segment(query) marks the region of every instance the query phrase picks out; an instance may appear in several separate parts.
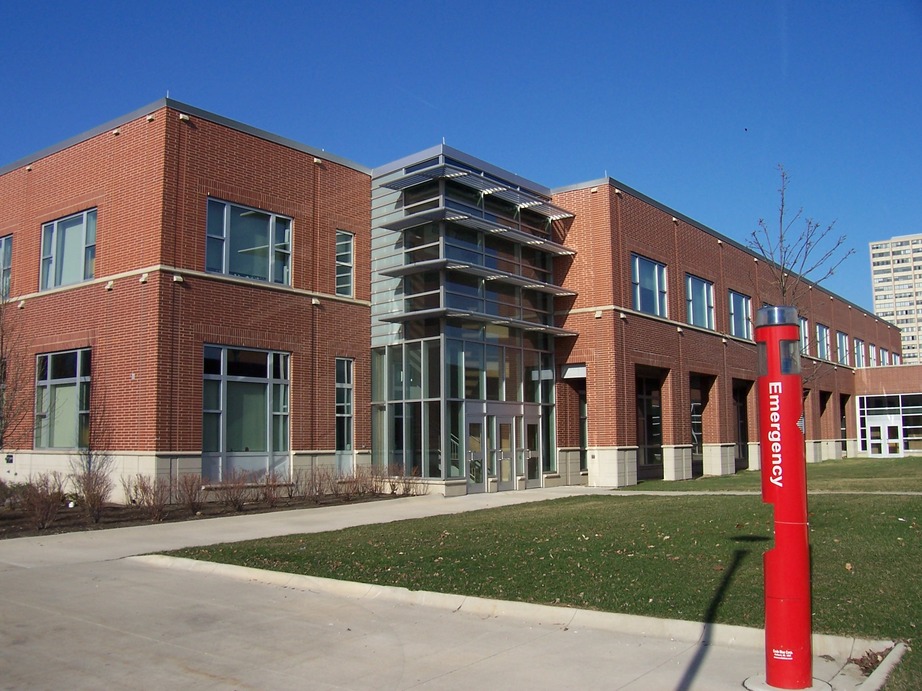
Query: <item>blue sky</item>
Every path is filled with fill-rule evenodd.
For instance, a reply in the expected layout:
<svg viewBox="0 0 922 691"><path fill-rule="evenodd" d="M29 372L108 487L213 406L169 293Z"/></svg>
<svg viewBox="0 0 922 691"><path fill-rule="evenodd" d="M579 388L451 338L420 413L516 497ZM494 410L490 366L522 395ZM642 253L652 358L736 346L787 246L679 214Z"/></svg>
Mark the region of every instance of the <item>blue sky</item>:
<svg viewBox="0 0 922 691"><path fill-rule="evenodd" d="M0 4L0 166L166 96L371 166L384 164L442 141L547 186L563 186L608 175L742 243L761 218L777 219L778 164L783 164L791 176L788 203L825 224L832 221L856 252L824 286L865 308L872 308L867 242L922 230L922 0L837 1L567 2L359 2L121 1L49 2L37 1Z"/></svg>

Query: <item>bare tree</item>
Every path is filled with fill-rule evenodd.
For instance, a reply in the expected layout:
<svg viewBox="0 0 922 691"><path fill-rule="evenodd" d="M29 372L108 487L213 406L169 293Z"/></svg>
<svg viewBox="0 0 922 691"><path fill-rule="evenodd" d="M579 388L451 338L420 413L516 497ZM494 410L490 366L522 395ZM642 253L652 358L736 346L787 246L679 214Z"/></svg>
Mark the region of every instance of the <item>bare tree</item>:
<svg viewBox="0 0 922 691"><path fill-rule="evenodd" d="M780 293L782 305L800 306L802 295L810 283L818 284L832 276L841 264L854 253L854 248L845 248L846 236L833 234L836 221L824 225L810 217L805 217L802 206L793 213L787 206L787 194L790 176L780 163L778 169L781 179L779 191L780 200L776 225L760 218L756 229L751 232L748 246L768 259L767 266Z"/></svg>
<svg viewBox="0 0 922 691"><path fill-rule="evenodd" d="M17 314L13 304L5 297L0 299L0 450L5 450L9 445L14 432L24 421L30 410L27 394L32 385L28 364L23 356L16 321Z"/></svg>

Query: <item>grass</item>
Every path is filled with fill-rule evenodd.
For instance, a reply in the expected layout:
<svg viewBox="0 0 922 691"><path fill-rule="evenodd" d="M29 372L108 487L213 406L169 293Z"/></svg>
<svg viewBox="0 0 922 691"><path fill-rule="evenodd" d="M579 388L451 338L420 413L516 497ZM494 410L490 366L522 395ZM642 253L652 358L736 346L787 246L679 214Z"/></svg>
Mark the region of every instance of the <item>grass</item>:
<svg viewBox="0 0 922 691"><path fill-rule="evenodd" d="M654 616L762 627L763 618L762 552L771 547L772 511L758 496L676 496L598 496L574 498L427 519L366 526L330 533L293 536L183 550L175 555L276 570L403 587ZM818 495L810 496L814 626L816 632L876 638L914 639L922 621L922 584L917 573L922 560L922 497L887 495ZM887 688L899 690L922 688L922 653L908 653ZM864 472L863 461L824 464L840 470L840 479L829 473L824 479L832 488L850 484ZM905 476L908 488L918 481L914 468L895 463L877 466L879 474ZM818 469L828 473L823 466L811 466L811 488Z"/></svg>
<svg viewBox="0 0 922 691"><path fill-rule="evenodd" d="M922 492L922 457L888 459L847 459L807 465L807 482L809 491L850 492ZM689 481L673 482L660 480L643 481L636 485L622 488L626 490L645 491L760 491L760 473L756 471L743 471L734 475L703 477Z"/></svg>

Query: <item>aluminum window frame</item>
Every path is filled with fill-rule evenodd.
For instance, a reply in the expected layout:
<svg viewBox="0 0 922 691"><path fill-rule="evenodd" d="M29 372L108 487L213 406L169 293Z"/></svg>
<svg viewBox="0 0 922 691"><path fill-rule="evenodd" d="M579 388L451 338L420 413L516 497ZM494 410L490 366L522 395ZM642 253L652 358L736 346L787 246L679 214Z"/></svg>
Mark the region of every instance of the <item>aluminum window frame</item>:
<svg viewBox="0 0 922 691"><path fill-rule="evenodd" d="M206 220L206 246L205 269L208 273L278 285L292 286L292 269L293 219L285 215L217 198L209 197L207 201ZM268 216L266 244L239 249L237 253L265 250L266 254L265 276L231 270L232 260L232 245L240 240L235 236L232 213L236 209L241 210L240 217L257 214ZM279 241L279 232L283 233L283 242ZM214 215L220 209L220 220ZM220 269L216 264L220 257Z"/></svg>
<svg viewBox="0 0 922 691"><path fill-rule="evenodd" d="M97 207L89 209L44 223L41 231L40 286L41 291L77 284L91 280L95 277L96 246L97 236L98 214ZM72 248L67 245L69 231L79 228L79 238ZM82 222L78 226L70 224L78 219ZM75 247L80 247L83 251L77 251ZM69 255L68 249L74 253Z"/></svg>
<svg viewBox="0 0 922 691"><path fill-rule="evenodd" d="M354 244L355 234L344 230L337 230L335 248L335 294L345 297L354 297Z"/></svg>
<svg viewBox="0 0 922 691"><path fill-rule="evenodd" d="M752 340L753 336L752 315L752 304L751 297L732 289L728 291L728 300L730 327L730 335L748 340Z"/></svg>
<svg viewBox="0 0 922 691"><path fill-rule="evenodd" d="M36 356L34 443L36 449L85 449L90 447L90 408L92 359L90 348L81 348L40 354ZM55 439L57 433L58 417L63 415L65 408L58 405L57 397L60 387L70 387L74 389L73 421L59 421L66 426L65 431L72 429L71 437L74 443L56 444ZM55 371L61 364L65 364L73 354L73 371L63 376Z"/></svg>
<svg viewBox="0 0 922 691"><path fill-rule="evenodd" d="M668 318L668 289L666 265L662 263L632 252L631 259L631 273L633 300L633 309L638 312L666 319ZM645 300L645 291L652 293L652 305L648 304L650 301L649 297ZM644 286L644 282L649 283L652 278L652 286Z"/></svg>
<svg viewBox="0 0 922 691"><path fill-rule="evenodd" d="M687 320L689 324L711 330L715 329L714 302L714 284L706 279L690 274L686 274L686 288ZM704 323L700 323L696 318L702 315ZM704 304L702 314L700 302L703 298Z"/></svg>

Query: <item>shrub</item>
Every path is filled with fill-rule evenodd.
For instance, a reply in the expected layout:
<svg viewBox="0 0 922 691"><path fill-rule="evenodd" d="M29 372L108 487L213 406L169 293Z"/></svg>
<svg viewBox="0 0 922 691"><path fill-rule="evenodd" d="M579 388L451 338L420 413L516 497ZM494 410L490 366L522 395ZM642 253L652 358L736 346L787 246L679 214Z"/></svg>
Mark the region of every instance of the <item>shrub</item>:
<svg viewBox="0 0 922 691"><path fill-rule="evenodd" d="M50 473L42 473L30 479L22 488L22 507L32 519L33 523L37 529L42 530L53 522L64 500L64 478L57 470Z"/></svg>
<svg viewBox="0 0 922 691"><path fill-rule="evenodd" d="M184 474L179 476L176 485L178 500L186 509L193 516L198 514L203 507L205 496L205 492L203 478L197 474Z"/></svg>
<svg viewBox="0 0 922 691"><path fill-rule="evenodd" d="M250 474L242 470L234 469L227 473L222 482L215 486L214 490L220 502L225 506L237 512L242 512L247 502L251 500L251 491Z"/></svg>
<svg viewBox="0 0 922 691"><path fill-rule="evenodd" d="M265 482L261 487L262 497L265 502L270 508L274 508L278 505L281 495L283 486L275 472L271 472L265 477Z"/></svg>
<svg viewBox="0 0 922 691"><path fill-rule="evenodd" d="M148 518L153 522L159 522L163 520L168 502L169 504L171 486L169 481L162 477L151 478L138 473L136 483L137 492L139 499L139 504Z"/></svg>
<svg viewBox="0 0 922 691"><path fill-rule="evenodd" d="M95 523L99 523L103 509L110 497L114 484L111 478L111 471L113 464L112 458L105 453L97 452L88 449L80 452L77 458L72 458L70 462L71 468L71 480L74 486L78 501L83 507L88 519Z"/></svg>

